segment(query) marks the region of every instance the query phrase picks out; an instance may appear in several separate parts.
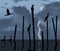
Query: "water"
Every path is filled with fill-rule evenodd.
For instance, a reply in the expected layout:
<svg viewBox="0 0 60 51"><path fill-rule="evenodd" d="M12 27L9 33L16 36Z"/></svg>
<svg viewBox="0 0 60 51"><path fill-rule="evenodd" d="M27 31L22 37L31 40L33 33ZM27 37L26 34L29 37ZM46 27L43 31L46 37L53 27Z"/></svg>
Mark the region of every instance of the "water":
<svg viewBox="0 0 60 51"><path fill-rule="evenodd" d="M15 41L11 41L5 40L7 41L0 41L0 51L28 51L29 49L32 50L33 51L34 49L33 50L34 46L33 40L31 40L31 46L29 46L29 41L27 40L24 41L24 44L21 40L17 40L14 42ZM49 44L48 46L46 40L44 41L44 45L42 47L42 41L36 40L35 43L35 51L60 51L60 43L59 39L56 45L55 41L51 40L49 40ZM29 47L30 47L31 48L29 48Z"/></svg>

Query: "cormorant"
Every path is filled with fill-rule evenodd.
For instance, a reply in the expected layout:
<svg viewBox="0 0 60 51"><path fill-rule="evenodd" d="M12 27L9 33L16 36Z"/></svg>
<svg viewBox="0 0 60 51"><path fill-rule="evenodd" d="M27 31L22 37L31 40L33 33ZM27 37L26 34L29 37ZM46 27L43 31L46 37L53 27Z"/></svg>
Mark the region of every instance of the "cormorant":
<svg viewBox="0 0 60 51"><path fill-rule="evenodd" d="M49 14L48 12L47 15L44 20L44 22L48 20Z"/></svg>
<svg viewBox="0 0 60 51"><path fill-rule="evenodd" d="M5 10L7 11L7 14L4 16L8 16L13 14L14 13L10 13L9 9Z"/></svg>

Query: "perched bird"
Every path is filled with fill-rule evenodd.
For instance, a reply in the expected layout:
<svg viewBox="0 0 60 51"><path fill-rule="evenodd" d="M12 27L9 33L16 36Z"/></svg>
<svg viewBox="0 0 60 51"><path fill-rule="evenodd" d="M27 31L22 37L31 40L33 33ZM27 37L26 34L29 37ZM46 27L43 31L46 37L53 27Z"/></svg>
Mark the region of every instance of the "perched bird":
<svg viewBox="0 0 60 51"><path fill-rule="evenodd" d="M31 10L34 10L34 5L32 5Z"/></svg>
<svg viewBox="0 0 60 51"><path fill-rule="evenodd" d="M30 23L28 27L27 30L28 31L29 31L31 27L31 24Z"/></svg>
<svg viewBox="0 0 60 51"><path fill-rule="evenodd" d="M13 14L14 13L10 13L9 9L7 9L7 14L4 16L8 16Z"/></svg>
<svg viewBox="0 0 60 51"><path fill-rule="evenodd" d="M45 18L44 22L48 20L49 14L48 12L47 15Z"/></svg>

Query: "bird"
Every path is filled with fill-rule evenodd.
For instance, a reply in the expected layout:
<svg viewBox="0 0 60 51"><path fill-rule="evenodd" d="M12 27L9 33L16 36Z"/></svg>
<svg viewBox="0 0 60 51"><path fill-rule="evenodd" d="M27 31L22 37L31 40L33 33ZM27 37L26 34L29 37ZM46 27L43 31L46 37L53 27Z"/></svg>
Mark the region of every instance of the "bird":
<svg viewBox="0 0 60 51"><path fill-rule="evenodd" d="M28 31L29 31L31 27L31 24L30 23L28 27L27 30Z"/></svg>
<svg viewBox="0 0 60 51"><path fill-rule="evenodd" d="M34 10L34 5L32 5L31 10Z"/></svg>
<svg viewBox="0 0 60 51"><path fill-rule="evenodd" d="M10 13L9 9L6 10L7 14L4 16L8 16L13 14L14 13Z"/></svg>
<svg viewBox="0 0 60 51"><path fill-rule="evenodd" d="M44 20L44 22L48 20L49 14L48 12L47 15Z"/></svg>

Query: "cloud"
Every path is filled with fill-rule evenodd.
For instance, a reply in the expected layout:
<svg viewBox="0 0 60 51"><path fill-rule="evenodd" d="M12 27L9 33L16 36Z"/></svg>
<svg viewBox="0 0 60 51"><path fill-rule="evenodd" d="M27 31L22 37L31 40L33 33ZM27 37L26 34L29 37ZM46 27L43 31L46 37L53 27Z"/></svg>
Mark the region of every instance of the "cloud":
<svg viewBox="0 0 60 51"><path fill-rule="evenodd" d="M60 31L60 13L59 15L60 11L60 5L59 7L60 3L60 2L54 2L46 5L45 6L42 11L39 12L36 16L37 22L40 21L44 22L45 23L44 20L46 15L48 14L46 13L50 13L48 21L50 22L48 22L49 24L49 29L48 27L49 33L49 39L54 39L54 32L52 24L52 20L50 19L54 18L54 20L57 15L58 17L58 32L57 36L59 36L56 38L60 39L59 35L60 37L59 33L60 35L59 29ZM44 29L44 37L46 40L46 35L47 37L46 32L46 23L45 26L45 28L41 28L41 30ZM43 23L42 25L44 25ZM41 26L41 25L40 24L40 26Z"/></svg>
<svg viewBox="0 0 60 51"><path fill-rule="evenodd" d="M31 14L28 9L27 10L25 6L21 7L21 6L16 7L18 6L14 6L12 9L14 14L10 17L11 16L8 16L4 19L0 19L0 31L1 35L0 33L1 37L0 38L4 37L3 36L7 36L7 40L9 37L10 36L12 36L10 35L14 36L14 28L17 23L18 29L17 30L17 34L16 38L19 39L23 38L22 37L22 27L23 15L25 19L24 20L24 34L25 32L24 38L27 39L28 39L28 35L27 28L29 23L32 25L32 20ZM32 26L31 27L31 38L33 38L32 30ZM36 39L39 39L37 34L37 30L36 33ZM9 17L11 18L6 18ZM36 22L36 20L34 21ZM36 25L36 23L34 24ZM3 34L4 35L2 35L2 34Z"/></svg>
<svg viewBox="0 0 60 51"><path fill-rule="evenodd" d="M44 7L45 6L41 6L40 9L40 11L43 11Z"/></svg>

